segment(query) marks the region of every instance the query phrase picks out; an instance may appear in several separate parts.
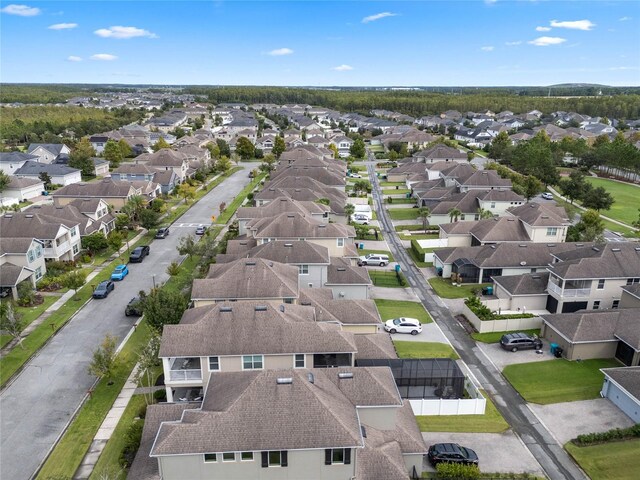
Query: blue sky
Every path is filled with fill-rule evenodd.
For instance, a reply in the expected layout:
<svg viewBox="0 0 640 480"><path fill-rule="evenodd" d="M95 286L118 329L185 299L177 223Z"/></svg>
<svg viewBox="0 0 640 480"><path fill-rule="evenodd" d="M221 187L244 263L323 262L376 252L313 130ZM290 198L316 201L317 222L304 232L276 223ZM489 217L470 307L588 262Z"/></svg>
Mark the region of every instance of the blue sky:
<svg viewBox="0 0 640 480"><path fill-rule="evenodd" d="M4 82L192 84L348 86L424 85L435 86L544 85L573 82L640 86L640 1L512 1L492 0L395 2L263 1L129 1L15 2L0 1L0 80Z"/></svg>

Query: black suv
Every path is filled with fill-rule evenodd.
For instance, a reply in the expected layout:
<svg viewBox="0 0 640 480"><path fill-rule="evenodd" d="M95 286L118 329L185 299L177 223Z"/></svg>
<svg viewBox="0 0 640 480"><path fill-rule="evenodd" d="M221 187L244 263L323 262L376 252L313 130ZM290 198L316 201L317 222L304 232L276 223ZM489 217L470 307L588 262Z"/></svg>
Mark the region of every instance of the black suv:
<svg viewBox="0 0 640 480"><path fill-rule="evenodd" d="M143 305L142 300L138 297L133 297L127 305L125 309L125 316L142 316L143 312Z"/></svg>
<svg viewBox="0 0 640 480"><path fill-rule="evenodd" d="M146 256L150 253L150 246L139 246L134 249L131 253L129 258L129 262L134 263L139 263L143 261Z"/></svg>
<svg viewBox="0 0 640 480"><path fill-rule="evenodd" d="M521 349L534 349L538 350L542 348L543 344L541 340L536 336L531 336L525 333L509 333L511 334L506 334L501 337L500 344L503 349L515 352Z"/></svg>
<svg viewBox="0 0 640 480"><path fill-rule="evenodd" d="M427 454L429 462L434 466L441 462L452 463L458 463L470 465L478 465L479 460L474 450L459 445L454 443L440 443L430 446Z"/></svg>

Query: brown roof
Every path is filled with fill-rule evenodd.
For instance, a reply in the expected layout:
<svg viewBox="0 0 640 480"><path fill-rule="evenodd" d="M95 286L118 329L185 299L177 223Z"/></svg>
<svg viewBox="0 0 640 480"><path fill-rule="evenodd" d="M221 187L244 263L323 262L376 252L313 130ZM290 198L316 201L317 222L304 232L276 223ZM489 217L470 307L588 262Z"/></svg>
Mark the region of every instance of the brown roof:
<svg viewBox="0 0 640 480"><path fill-rule="evenodd" d="M437 145L414 154L415 157L424 157L428 159L437 159L441 158L456 159L460 159L467 160L467 154L455 148L448 146L444 144L437 144Z"/></svg>
<svg viewBox="0 0 640 480"><path fill-rule="evenodd" d="M638 401L640 401L640 366L633 367L623 367L602 369L602 372L627 391Z"/></svg>
<svg viewBox="0 0 640 480"><path fill-rule="evenodd" d="M300 290L299 304L304 305L309 305L314 307L316 312L316 321L323 322L336 322L353 325L360 324L373 324L377 325L381 323L379 313L374 301L367 299L334 299L333 292L330 288L304 288Z"/></svg>
<svg viewBox="0 0 640 480"><path fill-rule="evenodd" d="M117 168L112 171L112 173L127 174L142 174L153 175L158 171L154 168L152 168L147 165L148 164L135 162L136 163L125 163L121 165Z"/></svg>
<svg viewBox="0 0 640 480"><path fill-rule="evenodd" d="M596 246L586 245L572 252L555 255L560 261L550 266L550 271L564 279L588 279L638 277L640 273L640 246L630 242L617 242Z"/></svg>
<svg viewBox="0 0 640 480"><path fill-rule="evenodd" d="M367 269L356 266L352 266L348 259L340 257L331 257L331 262L327 269L327 278L326 285L371 285L372 283Z"/></svg>
<svg viewBox="0 0 640 480"><path fill-rule="evenodd" d="M0 234L4 242L4 238L26 238L31 239L35 238L43 240L56 238L63 222L50 216L34 213L26 212L15 212L10 214L6 214L0 217ZM79 224L75 222L74 226Z"/></svg>
<svg viewBox="0 0 640 480"><path fill-rule="evenodd" d="M482 242L528 242L531 240L526 230L522 224L517 218L509 217L493 217L495 218L481 220L472 222L457 222L464 224L456 228L455 223L442 225L441 228L448 233L460 234L466 230L472 235ZM449 227L452 231L447 230Z"/></svg>
<svg viewBox="0 0 640 480"><path fill-rule="evenodd" d="M52 193L52 197L81 197L85 198L92 197L99 197L103 198L116 197L120 197L124 198L136 194L136 190L130 182L124 181L115 181L109 178L105 178L100 181L87 183L81 182L68 185L59 189Z"/></svg>
<svg viewBox="0 0 640 480"><path fill-rule="evenodd" d="M217 263L226 263L237 259L241 256L251 258L260 258L286 264L328 264L330 261L329 253L327 248L305 240L301 241L278 241L268 242L254 247L241 253L232 255L228 254L224 256L220 255L216 257Z"/></svg>
<svg viewBox="0 0 640 480"><path fill-rule="evenodd" d="M331 210L329 206L307 201L298 201L286 196L281 196L274 199L264 206L256 207L244 207L238 208L236 215L238 219L245 219L271 217L276 216L282 213L295 212L308 215L315 214L320 215Z"/></svg>
<svg viewBox="0 0 640 480"><path fill-rule="evenodd" d="M271 177L273 181L290 177L296 178L302 176L307 176L325 185L332 186L338 186L345 185L346 181L343 175L334 171L320 167L298 167L293 165L279 171L272 172Z"/></svg>
<svg viewBox="0 0 640 480"><path fill-rule="evenodd" d="M33 272L33 270L23 266L18 266L9 262L5 262L0 269L0 287L14 287L18 282L22 273L25 269L28 271Z"/></svg>
<svg viewBox="0 0 640 480"><path fill-rule="evenodd" d="M181 167L186 160L187 162L187 156L183 153L164 148L152 154L143 154L148 155L145 159L148 165L155 166L161 166L165 167L169 166L174 167Z"/></svg>
<svg viewBox="0 0 640 480"><path fill-rule="evenodd" d="M520 275L502 276L496 276L492 277L493 281L503 287L506 291L512 295L538 295L546 292L549 276L549 272L536 273Z"/></svg>
<svg viewBox="0 0 640 480"><path fill-rule="evenodd" d="M335 223L326 224L316 220L306 215L292 212L278 215L279 216L252 220L247 223L247 228L252 231L255 238L273 238L277 239L298 238L355 238L355 231L354 227L347 225Z"/></svg>
<svg viewBox="0 0 640 480"><path fill-rule="evenodd" d="M39 184L45 184L42 180L35 178L23 177L9 176L9 180L10 180L9 184L5 188L5 190L20 189L32 186Z"/></svg>
<svg viewBox="0 0 640 480"><path fill-rule="evenodd" d="M464 186L480 186L508 188L511 188L512 184L511 180L501 178L494 170L483 170L479 171L475 171L472 175L464 179L459 179L459 183Z"/></svg>
<svg viewBox="0 0 640 480"><path fill-rule="evenodd" d="M356 361L360 359L394 359L398 358L394 345L389 334L385 332L378 332L380 333L366 334L358 334L353 337L357 348Z"/></svg>
<svg viewBox="0 0 640 480"><path fill-rule="evenodd" d="M28 251L33 241L38 241L32 237L7 237L2 234L0 242L0 255L7 254L26 254Z"/></svg>
<svg viewBox="0 0 640 480"><path fill-rule="evenodd" d="M544 204L531 202L520 206L509 208L508 212L517 217L527 224L533 226L557 226L570 225L571 223L564 208L557 205Z"/></svg>

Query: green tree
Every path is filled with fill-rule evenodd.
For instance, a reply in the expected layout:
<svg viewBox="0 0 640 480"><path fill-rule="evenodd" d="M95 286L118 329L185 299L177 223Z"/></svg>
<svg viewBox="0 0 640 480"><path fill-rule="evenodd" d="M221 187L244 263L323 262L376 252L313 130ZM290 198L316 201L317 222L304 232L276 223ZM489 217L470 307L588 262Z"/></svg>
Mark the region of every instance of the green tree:
<svg viewBox="0 0 640 480"><path fill-rule="evenodd" d="M89 374L100 378L105 377L109 378L111 376L116 365L116 360L117 338L109 334L108 333L104 338L100 346L93 352L92 359L87 369Z"/></svg>
<svg viewBox="0 0 640 480"><path fill-rule="evenodd" d="M181 293L163 288L156 288L147 296L144 302L144 313L149 326L161 333L165 324L178 324L182 316L188 305L188 299Z"/></svg>
<svg viewBox="0 0 640 480"><path fill-rule="evenodd" d="M4 189L8 186L10 182L10 178L9 177L4 171L0 171L0 192L4 191Z"/></svg>
<svg viewBox="0 0 640 480"><path fill-rule="evenodd" d="M512 145L511 140L507 132L503 131L494 137L490 145L488 155L489 158L497 160L507 160L510 155L512 149Z"/></svg>
<svg viewBox="0 0 640 480"><path fill-rule="evenodd" d="M275 158L279 159L281 154L285 151L286 147L286 146L285 142L283 138L279 136L276 136L274 142L273 149L272 147L272 152L275 157Z"/></svg>
<svg viewBox="0 0 640 480"><path fill-rule="evenodd" d="M363 140L361 138L357 138L354 142L350 148L350 155L356 158L360 159L365 158L366 154L365 144Z"/></svg>
<svg viewBox="0 0 640 480"><path fill-rule="evenodd" d="M197 243L191 235L181 237L177 246L177 250L180 255L186 255L190 258L196 253L197 249L196 250Z"/></svg>
<svg viewBox="0 0 640 480"><path fill-rule="evenodd" d="M559 183L559 187L564 197L569 198L571 205L576 200L583 198L587 191L591 189L591 185L586 182L584 173L578 171L573 171L568 178L561 179Z"/></svg>
<svg viewBox="0 0 640 480"><path fill-rule="evenodd" d="M638 215L638 219L632 223L633 227L640 230L640 209L638 209L639 214Z"/></svg>
<svg viewBox="0 0 640 480"><path fill-rule="evenodd" d="M255 148L252 142L248 138L243 136L238 139L236 143L236 153L244 160L248 160L254 157L255 153Z"/></svg>
<svg viewBox="0 0 640 480"><path fill-rule="evenodd" d="M371 191L371 185L368 180L360 179L353 183L353 189L356 194L356 195L360 195L364 193L367 193Z"/></svg>
<svg viewBox="0 0 640 480"><path fill-rule="evenodd" d="M152 146L153 151L156 152L162 149L168 149L171 147L170 146L163 137L159 137L158 141Z"/></svg>
<svg viewBox="0 0 640 480"><path fill-rule="evenodd" d="M16 340L22 349L24 349L22 342L22 332L26 326L26 324L22 316L14 310L13 302L2 302L0 305L0 330L9 335L15 340Z"/></svg>
<svg viewBox="0 0 640 480"><path fill-rule="evenodd" d="M422 222L423 229L426 233L426 229L428 224L428 220L431 214L430 208L426 207L421 207L417 209L418 216Z"/></svg>
<svg viewBox="0 0 640 480"><path fill-rule="evenodd" d="M95 169L94 164L91 158L95 157L96 153L93 147L87 138L83 138L75 147L69 156L69 160L68 164L70 167L79 169L82 171L82 175L87 176L95 176Z"/></svg>
<svg viewBox="0 0 640 480"><path fill-rule="evenodd" d="M221 153L220 152L220 148L217 143L209 142L206 146L210 153L212 159L216 159L220 158Z"/></svg>
<svg viewBox="0 0 640 480"><path fill-rule="evenodd" d="M355 205L351 203L347 203L344 207L344 212L348 223L351 223L353 214L354 214L355 210Z"/></svg>
<svg viewBox="0 0 640 480"><path fill-rule="evenodd" d="M39 179L44 183L44 187L46 190L50 189L52 184L52 180L49 174L45 172L41 172L39 175Z"/></svg>
<svg viewBox="0 0 640 480"><path fill-rule="evenodd" d="M230 160L227 156L223 155L216 161L215 166L216 171L220 173L225 173L229 171L232 167L232 164Z"/></svg>
<svg viewBox="0 0 640 480"><path fill-rule="evenodd" d="M552 185L558 183L559 177L553 157L551 143L549 138L544 131L540 131L534 138L527 142L520 143L513 151L511 158L511 163L516 171L524 175L532 175L536 177L545 185Z"/></svg>
<svg viewBox="0 0 640 480"><path fill-rule="evenodd" d="M121 211L127 215L131 224L135 225L139 224L141 212L146 208L146 203L143 197L139 195L135 195L128 198L126 204L122 207Z"/></svg>
<svg viewBox="0 0 640 480"><path fill-rule="evenodd" d="M62 285L67 288L74 291L74 294L85 284L87 275L81 270L75 270L67 273L62 277ZM77 297L74 298L77 299Z"/></svg>
<svg viewBox="0 0 640 480"><path fill-rule="evenodd" d="M159 355L159 351L161 343L161 337L157 332L152 330L148 343L138 352L138 366L134 378L138 387L153 386L154 379L152 376L156 368L162 365ZM149 389L145 389L146 393L144 393L145 399L147 405L153 403L153 392Z"/></svg>
<svg viewBox="0 0 640 480"><path fill-rule="evenodd" d="M118 146L121 152L123 159L125 158L132 157L133 155L133 151L129 144L127 143L125 139L120 139L118 143Z"/></svg>
<svg viewBox="0 0 640 480"><path fill-rule="evenodd" d="M150 230L157 227L159 223L160 217L160 213L157 212L151 209L144 208L140 213L139 217L141 226L146 229Z"/></svg>
<svg viewBox="0 0 640 480"><path fill-rule="evenodd" d="M123 160L122 152L117 142L109 139L104 148L103 155L105 160L109 161L111 168L117 168Z"/></svg>
<svg viewBox="0 0 640 480"><path fill-rule="evenodd" d="M263 162L260 166L260 169L266 172L270 172L274 170L276 166L276 157L272 154L268 154L264 157Z"/></svg>
<svg viewBox="0 0 640 480"><path fill-rule="evenodd" d="M230 157L231 155L231 151L229 146L227 142L223 139L216 139L216 142L219 149L220 155L223 156Z"/></svg>
<svg viewBox="0 0 640 480"><path fill-rule="evenodd" d="M108 248L108 244L107 239L103 232L98 231L83 237L82 236L81 243L82 248L86 250L91 255L104 250Z"/></svg>
<svg viewBox="0 0 640 480"><path fill-rule="evenodd" d="M598 211L603 210L609 210L615 201L612 196L605 188L600 186L601 187L591 188L582 196L582 205L586 208Z"/></svg>
<svg viewBox="0 0 640 480"><path fill-rule="evenodd" d="M526 175L523 179L521 183L522 190L527 202L534 197L544 190L542 183L539 179L531 175Z"/></svg>
<svg viewBox="0 0 640 480"><path fill-rule="evenodd" d="M116 251L118 251L122 246L124 242L124 237L122 233L116 230L112 230L107 236L107 240L109 247Z"/></svg>
<svg viewBox="0 0 640 480"><path fill-rule="evenodd" d="M582 213L580 221L575 225L570 226L567 231L567 236L566 240L569 242L577 242L581 241L588 242L595 242L600 243L604 242L603 232L605 228L599 214L596 210L590 209Z"/></svg>
<svg viewBox="0 0 640 480"><path fill-rule="evenodd" d="M339 153L339 151L336 145L332 143L327 147L333 152L333 158L336 159L340 158Z"/></svg>
<svg viewBox="0 0 640 480"><path fill-rule="evenodd" d="M190 200L195 198L196 193L196 189L192 186L185 182L181 184L177 187L177 194L184 199L186 204L188 204Z"/></svg>
<svg viewBox="0 0 640 480"><path fill-rule="evenodd" d="M453 207L448 212L449 217L450 215L450 222L453 223L454 221L457 222L459 217L463 214L462 213L460 209Z"/></svg>
<svg viewBox="0 0 640 480"><path fill-rule="evenodd" d="M357 224L353 226L356 232L356 238L361 239L365 239L366 235L369 233L370 227L366 225Z"/></svg>

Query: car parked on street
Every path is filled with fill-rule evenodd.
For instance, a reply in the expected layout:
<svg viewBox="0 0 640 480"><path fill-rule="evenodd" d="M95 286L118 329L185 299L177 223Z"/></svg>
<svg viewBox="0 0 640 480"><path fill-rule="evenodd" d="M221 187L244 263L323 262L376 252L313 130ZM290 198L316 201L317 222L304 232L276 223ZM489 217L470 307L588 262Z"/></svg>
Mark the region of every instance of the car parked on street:
<svg viewBox="0 0 640 480"><path fill-rule="evenodd" d="M129 272L127 266L123 264L116 266L112 274L111 275L111 280L116 280L120 281L125 279L124 278L128 275Z"/></svg>
<svg viewBox="0 0 640 480"><path fill-rule="evenodd" d="M156 233L155 236L156 239L163 239L165 238L170 234L169 227L160 227Z"/></svg>
<svg viewBox="0 0 640 480"><path fill-rule="evenodd" d="M109 294L115 288L115 284L111 281L103 281L98 284L93 293L93 298L96 299L106 298Z"/></svg>
<svg viewBox="0 0 640 480"><path fill-rule="evenodd" d="M429 461L434 467L439 463L459 463L469 465L478 465L479 460L475 451L469 448L463 447L454 443L441 443L430 446L427 455Z"/></svg>
<svg viewBox="0 0 640 480"><path fill-rule="evenodd" d="M202 236L203 235L206 233L206 227L203 225L199 225L196 229L195 234L198 235Z"/></svg>
<svg viewBox="0 0 640 480"><path fill-rule="evenodd" d="M143 313L143 305L142 301L139 297L135 297L130 300L125 309L125 316L141 316Z"/></svg>
<svg viewBox="0 0 640 480"><path fill-rule="evenodd" d="M146 246L140 246L135 248L131 253L129 258L129 262L134 263L141 263L145 257L149 255L150 251L150 247L145 245Z"/></svg>
<svg viewBox="0 0 640 480"><path fill-rule="evenodd" d="M515 352L521 349L534 349L538 350L542 349L543 343L538 336L531 336L525 333L518 332L516 333L512 333L506 334L501 337L500 344L503 349Z"/></svg>
<svg viewBox="0 0 640 480"><path fill-rule="evenodd" d="M358 262L358 266L363 266L372 265L384 267L389 263L389 259L388 255L382 254L367 254L367 255L359 257Z"/></svg>
<svg viewBox="0 0 640 480"><path fill-rule="evenodd" d="M384 329L388 332L392 334L399 333L405 333L415 335L422 332L422 326L419 320L414 318L402 317L398 317L400 318L391 319L385 322Z"/></svg>
<svg viewBox="0 0 640 480"><path fill-rule="evenodd" d="M554 198L552 194L548 192L546 192L541 194L541 198L548 200L553 200L553 198Z"/></svg>

